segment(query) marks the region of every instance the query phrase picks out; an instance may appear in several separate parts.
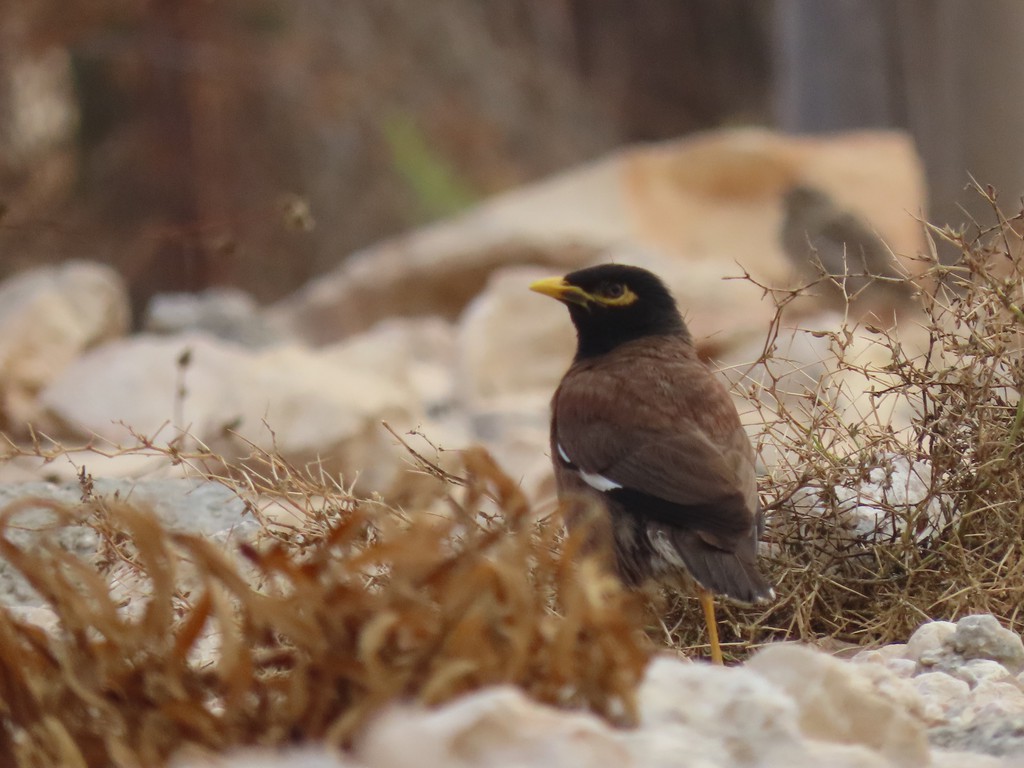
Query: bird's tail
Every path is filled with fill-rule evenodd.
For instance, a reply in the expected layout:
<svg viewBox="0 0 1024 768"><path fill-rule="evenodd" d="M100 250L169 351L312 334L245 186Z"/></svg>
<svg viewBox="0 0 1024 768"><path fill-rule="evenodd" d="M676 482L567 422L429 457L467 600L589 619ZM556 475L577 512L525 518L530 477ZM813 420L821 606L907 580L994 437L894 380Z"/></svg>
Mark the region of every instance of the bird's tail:
<svg viewBox="0 0 1024 768"><path fill-rule="evenodd" d="M678 566L682 565L699 585L710 591L743 603L756 603L771 600L775 595L774 590L757 568L756 559L756 547L742 547L736 552L725 551L709 544L692 531L655 526L648 530L648 535L653 547L665 562Z"/></svg>

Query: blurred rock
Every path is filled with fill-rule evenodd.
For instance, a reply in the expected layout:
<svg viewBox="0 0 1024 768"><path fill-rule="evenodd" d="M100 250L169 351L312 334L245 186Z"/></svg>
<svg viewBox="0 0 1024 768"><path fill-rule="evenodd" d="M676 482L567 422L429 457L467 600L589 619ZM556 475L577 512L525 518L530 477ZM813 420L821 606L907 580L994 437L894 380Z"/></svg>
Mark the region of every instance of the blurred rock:
<svg viewBox="0 0 1024 768"><path fill-rule="evenodd" d="M285 750L255 748L236 750L224 755L190 755L173 758L170 763L170 768L370 768L363 763L357 761L335 750L324 747L297 747Z"/></svg>
<svg viewBox="0 0 1024 768"><path fill-rule="evenodd" d="M554 766L573 765L615 768L630 764L630 753L617 742L614 731L596 717L587 714L563 712L533 702L517 689L510 687L494 687L470 694L432 711L399 707L384 714L358 743L355 752L360 761L374 768L403 768L414 765L423 768L485 768L507 766Z"/></svg>
<svg viewBox="0 0 1024 768"><path fill-rule="evenodd" d="M908 137L896 132L865 132L818 138L785 136L758 129L736 129L699 134L663 144L628 149L588 165L494 198L465 214L359 252L273 309L274 321L316 344L360 331L388 315L437 315L453 319L484 286L491 271L520 263L543 265L557 272L601 261L625 261L646 266L647 254L661 262L678 262L677 276L667 281L676 291L698 339L722 333L721 323L748 322L763 332L764 300L755 286L732 281L719 288L723 278L741 276L745 270L764 285L791 285L794 272L778 241L782 194L796 183L814 184L866 218L897 254L914 254L923 241L921 226L912 216L924 208L924 185L921 164ZM746 308L739 322L721 308L721 296L741 296Z"/></svg>
<svg viewBox="0 0 1024 768"><path fill-rule="evenodd" d="M970 687L963 681L941 672L925 672L914 677L912 683L924 702L923 712L926 723L930 726L942 725L959 715L970 695Z"/></svg>
<svg viewBox="0 0 1024 768"><path fill-rule="evenodd" d="M149 333L167 335L194 331L205 332L223 340L237 343L243 346L257 348L285 341L286 337L268 322L255 300L248 294L236 288L211 288L199 293L159 294L153 297L147 307L142 328Z"/></svg>
<svg viewBox="0 0 1024 768"><path fill-rule="evenodd" d="M951 650L965 659L988 659L998 662L1015 674L1024 670L1024 643L1019 635L1001 626L994 616L986 614L964 617L958 621L956 631L946 640L946 646Z"/></svg>
<svg viewBox="0 0 1024 768"><path fill-rule="evenodd" d="M836 541L822 542L825 546L844 549L850 555L850 543L869 544L899 541L910 524L914 527L910 534L917 542L923 542L936 534L943 526L943 513L938 499L932 498L923 510L923 502L928 497L931 469L926 461L914 461L903 455L882 454L877 456L874 467L856 467L856 476L843 478L842 482L822 488L811 481L794 494L791 503L797 518L828 517L834 520L834 527L828 532L840 535Z"/></svg>
<svg viewBox="0 0 1024 768"><path fill-rule="evenodd" d="M221 484L192 478L131 480L97 477L92 479L91 498L107 504L128 500L134 505L150 511L170 530L198 533L227 542L246 540L258 531L256 520L248 513L242 499ZM82 524L53 525L58 520L51 507L55 503L70 510L76 508L83 498L83 486L76 481L59 484L35 482L0 485L0 510L18 507L12 526L4 531L4 538L26 551L37 548L41 539L55 542L64 550L87 562L94 561L102 543L94 529ZM47 603L7 560L0 556L0 605L19 605L24 607L26 618L49 630L48 613L32 611ZM115 591L139 580L138 573L129 568L126 578L111 580Z"/></svg>
<svg viewBox="0 0 1024 768"><path fill-rule="evenodd" d="M299 291L267 310L270 322L284 333L296 336L312 344L326 344L365 330L385 318L435 316L451 320L455 318L481 289L492 271L506 265L522 263L549 264L556 271L567 271L594 261L598 258L593 248L577 246L570 241L549 243L538 245L509 237L496 243L485 237L467 222L465 232L458 231L464 216L414 233L398 241L391 241L354 254L333 271L312 281Z"/></svg>
<svg viewBox="0 0 1024 768"><path fill-rule="evenodd" d="M919 667L924 670L936 670L959 676L958 670L966 667L963 678L969 682L985 669L989 670L980 675L984 678L993 678L993 670L985 665L966 666L972 660L988 660L997 663L1005 668L1008 676L1020 673L1024 667L1024 643L1019 635L1002 627L997 619L991 614L965 616L957 622L951 633L946 625L930 629L931 639L922 639L917 642L912 638L909 646L914 649Z"/></svg>
<svg viewBox="0 0 1024 768"><path fill-rule="evenodd" d="M931 621L923 624L913 633L906 645L905 657L921 664L923 658L931 658L943 649L948 640L956 631L956 624L948 621Z"/></svg>
<svg viewBox="0 0 1024 768"><path fill-rule="evenodd" d="M35 419L38 414L36 395L62 373L79 354L105 341L124 335L129 329L130 310L125 286L121 278L110 268L86 262L71 261L58 266L27 271L0 283L0 428L18 434L24 433L26 423Z"/></svg>
<svg viewBox="0 0 1024 768"><path fill-rule="evenodd" d="M180 756L171 760L169 768L370 768L363 763L359 762L335 750L324 747L297 747L285 750L252 748L233 751L225 755L196 755Z"/></svg>
<svg viewBox="0 0 1024 768"><path fill-rule="evenodd" d="M786 644L768 647L754 656L747 665L790 695L797 707L800 730L807 738L869 747L897 765L925 765L929 762L924 723L891 697L882 693L877 678L873 683L860 674L856 665L844 662L802 646ZM893 679L888 683L896 687L901 681Z"/></svg>
<svg viewBox="0 0 1024 768"><path fill-rule="evenodd" d="M1001 663L988 659L977 658L968 660L953 670L953 674L958 678L966 682L973 690L983 683L997 683L1010 682L1016 684L1012 675Z"/></svg>
<svg viewBox="0 0 1024 768"><path fill-rule="evenodd" d="M999 757L1005 756L1008 760L999 764L1020 767L1024 762L1020 759L1024 752L1024 714L1009 718L997 717L981 719L966 726L955 724L934 729L931 734L932 744L947 749L955 749L971 753L971 757L960 764L967 766L986 765L977 761L976 754L981 753Z"/></svg>
<svg viewBox="0 0 1024 768"><path fill-rule="evenodd" d="M350 341L317 350L290 344L255 351L198 333L174 337L138 336L93 350L72 365L40 396L50 428L58 433L100 438L114 444L134 444L133 432L167 441L183 431L228 458L249 455L248 441L267 450L275 450L297 465L320 461L327 473L342 473L349 482L358 474L360 489L386 491L402 478L406 457L380 423L385 420L400 432L424 425L428 419L420 387L445 389L445 383L431 380L432 367L444 361L422 362L432 356L430 343L444 345L436 324L386 324ZM460 448L464 434L456 436Z"/></svg>
<svg viewBox="0 0 1024 768"><path fill-rule="evenodd" d="M530 283L552 273L544 268L524 266L504 268L495 272L481 292L470 302L458 323L457 384L462 402L474 412L500 408L505 404L514 404L522 401L524 394L535 392L549 399L572 359L575 346L575 334L564 305L526 290Z"/></svg>
<svg viewBox="0 0 1024 768"><path fill-rule="evenodd" d="M665 656L654 658L639 692L640 722L635 729L615 729L590 715L562 711L529 701L518 690L502 687L480 690L432 710L396 705L385 712L356 744L355 758L371 768L396 768L400 766L542 766L549 765L677 767L724 765L755 765L770 768L957 765L1010 766L1008 762L929 748L914 686L864 666L838 660L810 648L790 645L766 648L745 666L724 669Z"/></svg>

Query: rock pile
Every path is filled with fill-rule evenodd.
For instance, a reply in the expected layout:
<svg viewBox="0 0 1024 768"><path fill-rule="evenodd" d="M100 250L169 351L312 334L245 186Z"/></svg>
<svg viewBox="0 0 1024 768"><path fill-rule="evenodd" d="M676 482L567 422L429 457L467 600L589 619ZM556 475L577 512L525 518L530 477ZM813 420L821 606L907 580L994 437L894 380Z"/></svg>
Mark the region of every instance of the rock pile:
<svg viewBox="0 0 1024 768"><path fill-rule="evenodd" d="M804 645L785 643L762 648L743 666L720 668L666 654L654 658L639 692L640 723L634 728L617 728L592 715L552 708L529 700L514 687L488 687L430 711L397 703L380 714L345 758L312 749L283 755L246 753L213 765L348 766L355 768L396 768L413 764L423 766L708 766L712 765L807 766L969 766L1010 768L1024 763L1024 641L989 615L976 615L954 622L934 621L923 624L906 642L863 651L847 661ZM234 542L251 534L254 524L240 500L219 484L177 480L139 482L101 480L93 490L97 497L129 496L153 509L170 528L202 531L215 541ZM0 593L5 604L46 629L56 626L56 617L3 567L0 571ZM77 488L41 484L2 489L0 506L32 497L71 503L81 491ZM65 545L86 559L100 544L85 528L72 527L65 536ZM19 528L27 530L43 522L46 512L41 506L37 520L30 512L19 515ZM182 760L179 765L205 766L212 763Z"/></svg>
<svg viewBox="0 0 1024 768"><path fill-rule="evenodd" d="M936 622L923 625L907 644L864 652L852 661L843 661L808 647L788 644L764 648L742 667L724 669L662 655L651 664L640 694L641 722L636 729L617 729L590 715L558 710L531 702L515 689L498 687L471 694L433 711L398 705L382 714L347 757L309 750L271 757L249 752L215 765L260 765L362 768L399 768L403 766L480 766L497 768L558 765L686 768L727 765L756 765L764 768L930 766L937 768L1009 768L1024 765L1024 679L996 659L1021 659L1021 638L1001 628L991 616L970 616L955 624ZM926 659L942 657L949 663L945 671L933 671ZM182 762L198 768L209 762Z"/></svg>
<svg viewBox="0 0 1024 768"><path fill-rule="evenodd" d="M758 130L735 130L622 152L547 181L495 198L464 215L356 253L335 270L274 306L262 310L236 291L158 298L149 310L145 332L126 337L127 301L117 275L87 264L20 278L3 290L22 297L0 310L0 427L16 440L28 439L29 427L72 444L98 438L106 446L134 442L137 434L167 442L186 430L196 442L234 458L254 445L274 448L297 466L320 460L328 472L358 479L358 490L400 497L409 492L405 453L379 425L384 420L399 432L418 430L444 449L486 444L534 499L550 494L546 450L547 401L571 355L572 337L558 307L525 291L530 280L603 260L629 261L652 268L669 281L705 354L726 366L749 362L759 353L774 306L753 282L724 279L748 273L762 285L787 286L801 278L779 243L783 193L796 183L820 186L875 227L897 255L917 252L922 234L913 214L925 204L921 166L907 137L892 133L862 133L825 139L789 138ZM812 303L792 306L793 319L812 329L837 327L842 318ZM138 460L91 456L88 465L97 475L138 475ZM0 466L0 479L38 479L42 462L23 457ZM794 341L797 371L817 363L820 347ZM71 478L79 466L49 462L46 475Z"/></svg>
<svg viewBox="0 0 1024 768"><path fill-rule="evenodd" d="M214 531L207 493L176 477L184 471L161 456L122 455L116 448L144 436L164 444L187 433L182 445L203 445L229 458L270 447L297 466L317 463L362 493L381 492L395 504L427 489L381 421L402 433L417 430L443 449L483 442L534 500L551 496L547 447L548 400L571 355L573 339L560 308L527 292L531 279L605 260L629 261L656 270L673 287L704 353L727 367L757 358L774 308L757 285L788 287L799 277L778 243L783 192L795 184L816 185L869 222L898 255L916 253L922 236L915 215L925 206L921 167L905 136L879 133L797 140L759 131L734 131L624 152L546 182L502 196L461 217L363 251L278 305L262 310L238 294L160 300L151 310L146 332L127 336L128 303L117 275L82 263L23 276L0 286L0 427L21 449L0 465L2 482L72 479L86 466L95 477L123 477L121 488L165 500L183 492L184 525L217 536L242 522L241 509L220 499ZM542 707L509 688L485 689L430 712L397 705L381 715L346 758L313 751L274 756L245 755L221 764L321 766L630 766L1024 766L1024 645L991 616L969 616L953 622L927 622L905 643L862 652L849 662L797 644L766 647L740 668L719 669L664 655L651 664L641 694L641 723L636 729L616 729L592 716ZM890 493L912 497L923 469L907 464L900 478L871 472L858 498L845 499L851 529L861 540L878 532L874 504ZM820 336L793 333L779 338L794 363L790 390L822 381ZM813 330L834 330L843 318L811 301L793 303L787 319ZM57 462L32 446L32 429L69 444L91 441L93 450L67 453ZM0 596L26 613L40 608L0 567ZM76 494L72 487L30 485L5 489L0 504L21 495ZM67 543L72 550L96 546L87 537ZM724 280L747 273L755 282Z"/></svg>

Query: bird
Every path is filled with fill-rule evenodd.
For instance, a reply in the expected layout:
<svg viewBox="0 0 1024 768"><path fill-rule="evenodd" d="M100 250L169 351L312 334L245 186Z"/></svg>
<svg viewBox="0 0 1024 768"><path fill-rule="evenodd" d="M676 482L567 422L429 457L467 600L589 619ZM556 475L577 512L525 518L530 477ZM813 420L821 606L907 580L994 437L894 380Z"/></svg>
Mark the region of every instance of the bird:
<svg viewBox="0 0 1024 768"><path fill-rule="evenodd" d="M672 294L658 277L644 268L622 264L601 264L531 283L530 289L565 303L578 337L575 355L551 400L550 447L558 495L570 530L581 521L584 508L598 509L598 534L610 548L615 571L626 587L637 588L651 581L671 586L696 586L707 625L713 664L723 664L714 611L715 594L748 604L771 600L775 592L757 567L757 546L765 524L757 493L753 449L728 390L701 359Z"/></svg>
<svg viewBox="0 0 1024 768"><path fill-rule="evenodd" d="M863 297L881 304L899 306L908 302L911 291L905 275L901 274L887 245L865 222L849 211L843 209L824 191L815 187L797 184L787 190L783 197L784 216L780 236L783 249L794 266L808 278L815 279L825 276L826 295L834 304L841 304Z"/></svg>

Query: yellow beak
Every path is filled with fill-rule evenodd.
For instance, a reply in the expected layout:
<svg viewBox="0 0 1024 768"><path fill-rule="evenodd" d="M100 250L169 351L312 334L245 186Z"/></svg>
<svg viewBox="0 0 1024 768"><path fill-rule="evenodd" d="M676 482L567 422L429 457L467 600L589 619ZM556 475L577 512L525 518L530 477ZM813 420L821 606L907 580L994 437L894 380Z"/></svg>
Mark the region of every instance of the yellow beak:
<svg viewBox="0 0 1024 768"><path fill-rule="evenodd" d="M552 277L536 281L529 286L531 290L564 302L570 302L585 305L590 301L590 296L580 288L569 284L561 277Z"/></svg>

